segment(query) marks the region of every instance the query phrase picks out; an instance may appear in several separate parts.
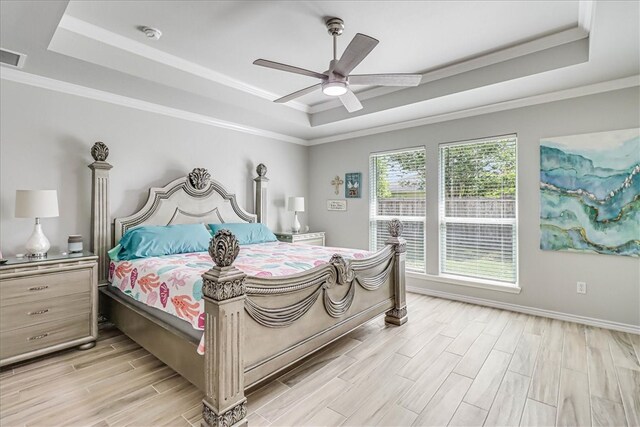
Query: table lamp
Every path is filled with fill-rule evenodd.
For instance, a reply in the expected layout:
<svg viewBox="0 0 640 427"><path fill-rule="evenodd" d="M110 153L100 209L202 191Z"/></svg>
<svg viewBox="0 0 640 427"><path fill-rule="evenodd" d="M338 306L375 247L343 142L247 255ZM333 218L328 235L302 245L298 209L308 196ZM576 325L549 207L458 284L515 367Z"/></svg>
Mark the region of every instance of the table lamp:
<svg viewBox="0 0 640 427"><path fill-rule="evenodd" d="M292 227L292 233L298 233L301 227L297 215L298 212L304 212L304 197L289 197L288 202L288 210L294 212L294 219Z"/></svg>
<svg viewBox="0 0 640 427"><path fill-rule="evenodd" d="M15 217L20 218L35 218L35 226L32 234L25 244L25 248L30 258L42 258L46 257L51 244L44 234L40 222L40 218L49 217L57 217L59 214L58 209L57 190L16 190L16 198Z"/></svg>

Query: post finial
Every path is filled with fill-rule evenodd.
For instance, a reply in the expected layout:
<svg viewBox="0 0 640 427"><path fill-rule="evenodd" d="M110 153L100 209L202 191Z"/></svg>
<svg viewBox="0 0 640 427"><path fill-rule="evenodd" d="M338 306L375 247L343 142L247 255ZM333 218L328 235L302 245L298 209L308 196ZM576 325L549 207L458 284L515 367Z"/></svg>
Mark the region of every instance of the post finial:
<svg viewBox="0 0 640 427"><path fill-rule="evenodd" d="M388 229L389 235L396 238L401 236L403 231L403 225L401 221L397 219L393 219L389 221L388 225Z"/></svg>
<svg viewBox="0 0 640 427"><path fill-rule="evenodd" d="M227 229L223 229L218 231L212 239L211 239L208 251L215 264L219 267L228 267L232 265L239 253L239 245L237 240L233 233Z"/></svg>
<svg viewBox="0 0 640 427"><path fill-rule="evenodd" d="M255 212L259 223L267 223L268 201L268 184L269 178L266 177L267 169L266 164L261 163L256 166L256 172L258 175L254 180L255 184Z"/></svg>
<svg viewBox="0 0 640 427"><path fill-rule="evenodd" d="M91 156L93 157L94 161L106 161L107 158L109 154L109 150L106 144L100 141L96 142L95 142L91 149Z"/></svg>
<svg viewBox="0 0 640 427"><path fill-rule="evenodd" d="M205 168L195 168L188 174L188 179L191 186L197 190L201 190L205 189L211 177L207 169Z"/></svg>

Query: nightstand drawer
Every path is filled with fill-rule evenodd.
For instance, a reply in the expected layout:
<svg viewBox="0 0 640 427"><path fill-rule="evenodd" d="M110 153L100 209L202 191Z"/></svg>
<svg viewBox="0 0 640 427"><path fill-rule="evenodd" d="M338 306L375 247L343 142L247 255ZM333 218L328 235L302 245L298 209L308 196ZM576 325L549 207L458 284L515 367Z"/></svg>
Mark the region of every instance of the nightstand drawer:
<svg viewBox="0 0 640 427"><path fill-rule="evenodd" d="M88 313L83 315L47 323L0 333L0 358L5 359L14 356L78 339L90 336L91 332L90 327L91 323L90 318L91 315Z"/></svg>
<svg viewBox="0 0 640 427"><path fill-rule="evenodd" d="M84 292L89 292L92 284L92 270L88 269L79 269L52 273L43 273L33 276L4 279L0 284L0 306L4 307L22 303L42 301L52 298L65 295L71 295Z"/></svg>
<svg viewBox="0 0 640 427"><path fill-rule="evenodd" d="M5 307L0 311L0 331L4 332L16 329L28 327L42 323L56 321L74 316L88 314L91 310L91 293L88 289L87 291L75 294L45 299L38 301L27 302Z"/></svg>
<svg viewBox="0 0 640 427"><path fill-rule="evenodd" d="M324 237L320 236L320 237L311 238L307 238L299 240L295 240L294 242L296 243L308 245L323 246L324 246Z"/></svg>
<svg viewBox="0 0 640 427"><path fill-rule="evenodd" d="M324 233L306 233L297 237L297 240L309 240L324 239Z"/></svg>
<svg viewBox="0 0 640 427"><path fill-rule="evenodd" d="M325 232L305 232L297 233L285 232L275 233L278 240L283 242L292 243L321 246L325 245Z"/></svg>

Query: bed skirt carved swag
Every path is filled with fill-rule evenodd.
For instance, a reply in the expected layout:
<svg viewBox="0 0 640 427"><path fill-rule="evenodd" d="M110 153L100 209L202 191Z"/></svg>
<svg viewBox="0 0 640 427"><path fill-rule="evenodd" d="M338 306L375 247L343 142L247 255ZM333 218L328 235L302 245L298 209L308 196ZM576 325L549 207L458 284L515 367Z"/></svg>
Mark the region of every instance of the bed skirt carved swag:
<svg viewBox="0 0 640 427"><path fill-rule="evenodd" d="M102 293L107 303L109 319L123 332L205 392L203 403L203 419L206 426L247 425L245 389L255 387L373 318L384 313L387 324L402 325L407 321L405 286L405 261L406 243L402 236L402 222L393 219L388 224L390 237L385 247L368 258L347 260L336 253L330 262L291 276L259 277L248 276L233 265L239 251L239 246L234 234L222 229L210 241L209 254L216 265L203 274L202 292L205 303L204 357L195 353L197 344L183 333L137 308L124 298L114 296L103 287ZM239 206L234 195L212 178L206 169L199 168L161 188L150 188L148 201L142 209L128 217L115 219L113 230L116 244L128 228L144 225L162 225L184 223L266 222L268 206L266 168L263 164L257 166L255 215L248 213ZM92 174L92 248L100 257L101 264L109 264L105 248L113 246L112 236L105 236L112 224L108 210L108 176L111 165L94 157L100 163L100 174ZM103 185L107 183L106 190L96 191L96 186ZM100 153L108 149L101 142Z"/></svg>

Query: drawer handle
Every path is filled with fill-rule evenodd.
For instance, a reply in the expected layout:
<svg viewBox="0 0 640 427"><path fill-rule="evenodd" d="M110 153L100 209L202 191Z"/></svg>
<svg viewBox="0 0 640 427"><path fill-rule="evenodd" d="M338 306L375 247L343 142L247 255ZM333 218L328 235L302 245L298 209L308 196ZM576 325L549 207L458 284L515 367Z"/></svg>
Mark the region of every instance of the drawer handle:
<svg viewBox="0 0 640 427"><path fill-rule="evenodd" d="M47 285L42 286L32 287L27 290L31 291L38 291L48 289L49 286Z"/></svg>
<svg viewBox="0 0 640 427"><path fill-rule="evenodd" d="M48 309L42 309L44 310L40 310L26 313L29 315L39 315L47 313L50 310Z"/></svg>
<svg viewBox="0 0 640 427"><path fill-rule="evenodd" d="M30 337L26 340L30 341L37 340L47 337L49 334L49 333L45 333L43 334L31 337Z"/></svg>

